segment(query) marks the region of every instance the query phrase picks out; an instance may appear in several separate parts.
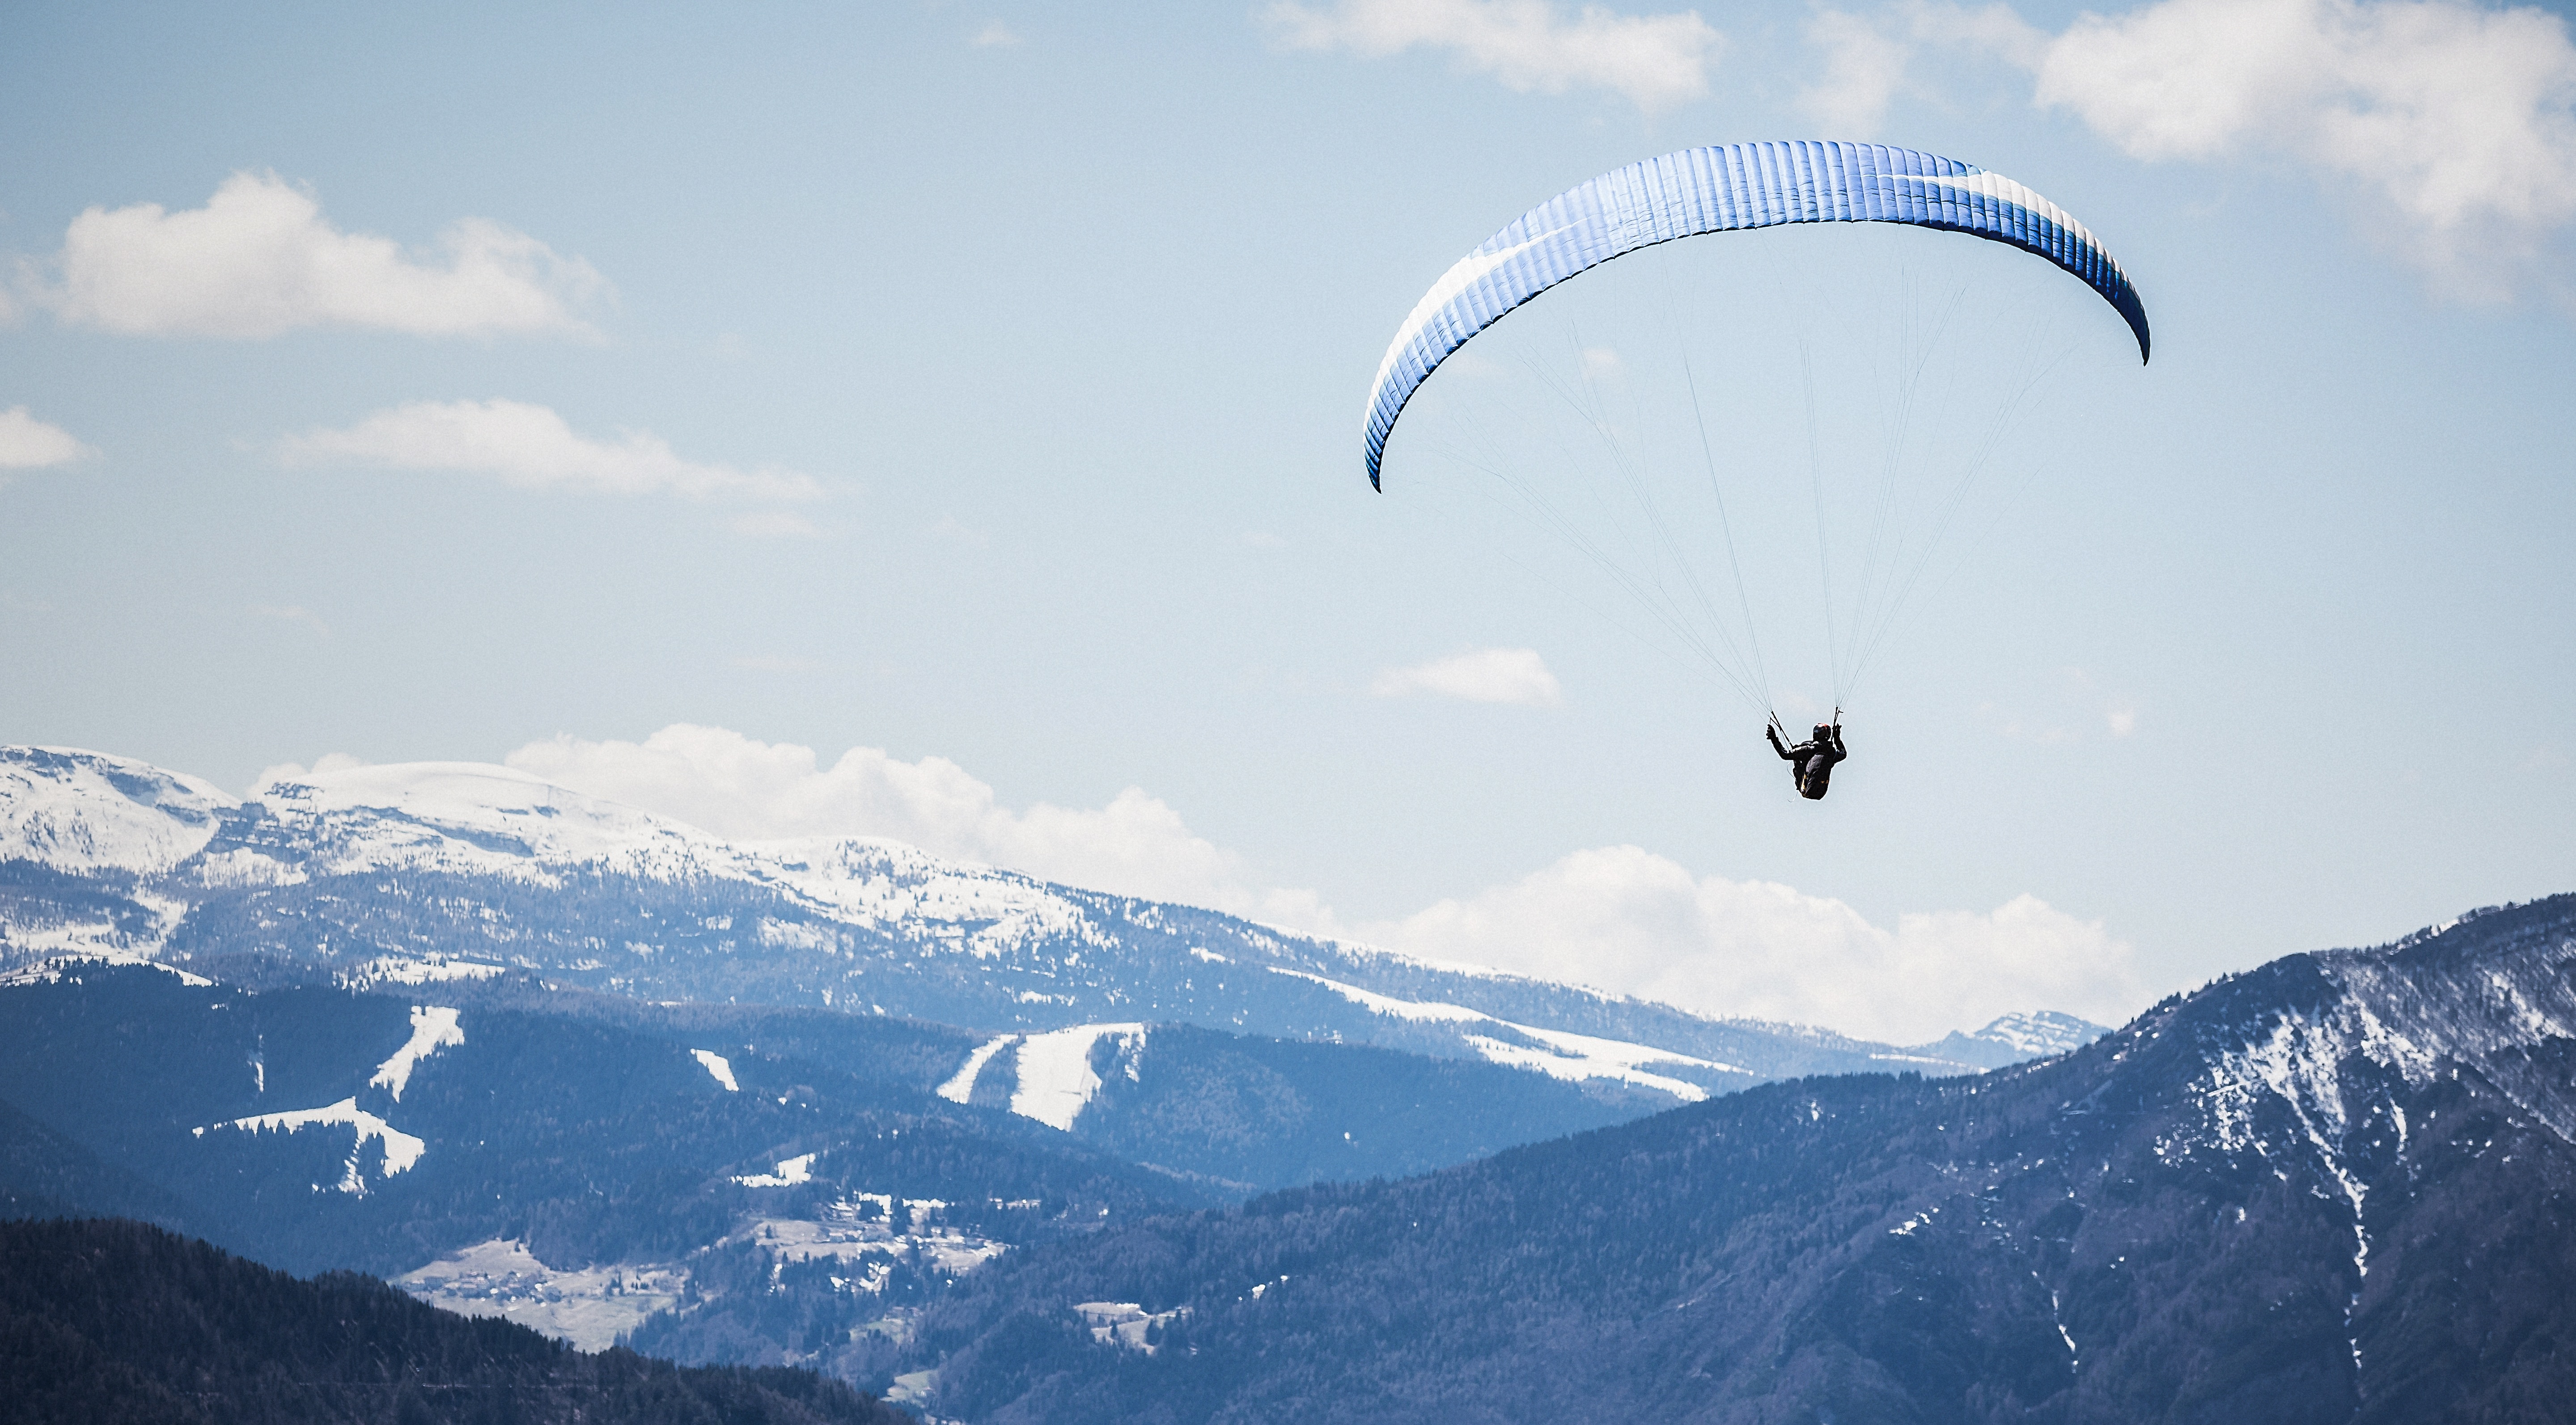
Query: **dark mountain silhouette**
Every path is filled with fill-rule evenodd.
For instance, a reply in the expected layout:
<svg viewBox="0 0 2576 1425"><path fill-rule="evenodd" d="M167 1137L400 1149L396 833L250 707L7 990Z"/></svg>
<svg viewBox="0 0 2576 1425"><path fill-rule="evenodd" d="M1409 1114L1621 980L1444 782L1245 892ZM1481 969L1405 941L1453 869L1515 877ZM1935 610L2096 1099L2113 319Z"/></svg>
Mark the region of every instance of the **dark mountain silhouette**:
<svg viewBox="0 0 2576 1425"><path fill-rule="evenodd" d="M927 1312L901 1370L926 1372L937 1413L980 1422L1433 1421L2561 1421L2576 1393L2576 896L2478 914L2387 948L2294 956L2164 1002L2110 1037L2063 1058L1964 1080L1850 1077L1776 1084L1411 1180L1279 1192L1234 1209L1137 1223L998 1261Z"/></svg>
<svg viewBox="0 0 2576 1425"><path fill-rule="evenodd" d="M0 1101L0 1218L82 1215L113 1215L144 1220L180 1230L189 1230L194 1216L181 1199L141 1178L105 1162L87 1148Z"/></svg>
<svg viewBox="0 0 2576 1425"><path fill-rule="evenodd" d="M804 1370L680 1367L620 1350L586 1355L514 1324L460 1317L425 1306L370 1278L343 1273L302 1281L142 1223L108 1220L0 1221L0 1424L91 1425L101 1422L244 1425L289 1422L431 1425L435 1422L618 1422L627 1425L900 1425L910 1416Z"/></svg>

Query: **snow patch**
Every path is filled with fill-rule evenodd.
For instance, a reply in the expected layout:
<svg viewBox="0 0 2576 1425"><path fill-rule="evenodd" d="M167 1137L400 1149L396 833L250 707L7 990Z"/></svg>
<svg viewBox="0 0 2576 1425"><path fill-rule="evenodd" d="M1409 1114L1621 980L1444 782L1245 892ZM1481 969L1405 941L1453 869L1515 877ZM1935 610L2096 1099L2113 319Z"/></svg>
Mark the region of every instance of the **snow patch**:
<svg viewBox="0 0 2576 1425"><path fill-rule="evenodd" d="M67 980L78 982L77 971L84 966L148 968L171 975L190 987L212 987L216 981L146 955L129 951L86 951L51 957L0 975L0 986L13 986L62 983Z"/></svg>
<svg viewBox="0 0 2576 1425"><path fill-rule="evenodd" d="M727 1058L711 1051L699 1049L690 1051L692 1055L727 1092L739 1092L739 1087Z"/></svg>
<svg viewBox="0 0 2576 1425"><path fill-rule="evenodd" d="M308 878L302 870L247 848L205 854L196 864L198 880L209 889L239 889L286 886L304 883Z"/></svg>
<svg viewBox="0 0 2576 1425"><path fill-rule="evenodd" d="M1632 1069L1647 1063L1678 1064L1753 1078L1759 1077L1747 1068L1628 1041L1620 1041L1514 1023L1511 1028L1553 1046L1559 1053L1608 1067Z"/></svg>
<svg viewBox="0 0 2576 1425"><path fill-rule="evenodd" d="M369 1081L369 1087L384 1087L395 1101L399 1102L413 1070L419 1062L443 1047L462 1046L466 1039L459 1022L459 1010L449 1007L415 1006L409 1011L412 1030L409 1040L380 1065Z"/></svg>
<svg viewBox="0 0 2576 1425"><path fill-rule="evenodd" d="M1408 1001L1376 993L1308 972L1268 965L1270 972L1309 981L1325 987L1374 1013L1413 1022L1469 1022L1490 1020L1491 1016L1465 1007L1451 1004Z"/></svg>
<svg viewBox="0 0 2576 1425"><path fill-rule="evenodd" d="M1517 1024L1455 1004L1401 1000L1304 971L1269 965L1271 972L1316 983L1375 1013L1416 1023L1487 1024L1539 1041L1541 1047L1507 1042L1491 1035L1468 1033L1461 1038L1490 1062L1537 1071L1568 1081L1609 1079L1666 1093L1687 1104L1707 1099L1708 1089L1689 1081L1644 1071L1642 1064L1663 1063L1760 1078L1747 1069L1651 1046Z"/></svg>
<svg viewBox="0 0 2576 1425"><path fill-rule="evenodd" d="M383 1144L383 1175L389 1178L414 1166L425 1153L425 1140L391 1127L385 1120L358 1108L354 1096L325 1107L253 1116L211 1126L217 1129L293 1132L315 1127L339 1126L353 1128L357 1137L337 1190L363 1196L367 1190L360 1164L363 1147L371 1137ZM210 1129L202 1126L191 1131L202 1138Z"/></svg>
<svg viewBox="0 0 2576 1425"><path fill-rule="evenodd" d="M789 948L815 952L827 952L838 948L838 936L827 928L800 922L785 922L765 917L758 922L757 935L761 945L772 948Z"/></svg>
<svg viewBox="0 0 2576 1425"><path fill-rule="evenodd" d="M1149 1356L1156 1353L1159 1344L1147 1341L1147 1333L1155 1328L1190 1315L1189 1308L1183 1307L1156 1313L1146 1313L1138 1302L1081 1302L1072 1307L1097 1343L1141 1351Z"/></svg>
<svg viewBox="0 0 2576 1425"><path fill-rule="evenodd" d="M936 1089L938 1097L963 1105L969 1101L975 1082L985 1066L997 1052L1018 1038L1017 1034L1004 1034L995 1037L972 1051L959 1071Z"/></svg>
<svg viewBox="0 0 2576 1425"><path fill-rule="evenodd" d="M489 979L506 973L507 967L499 964L452 959L434 955L424 959L385 957L363 963L340 977L344 983L361 988L386 983L410 985Z"/></svg>
<svg viewBox="0 0 2576 1425"><path fill-rule="evenodd" d="M1089 1064L1094 1047L1102 1038L1114 1036L1131 1050L1141 1045L1146 1027L1137 1023L1078 1026L1029 1036L1022 1044L1017 1057L1017 1086L1010 1103L1011 1111L1067 1132L1097 1092L1103 1083Z"/></svg>
<svg viewBox="0 0 2576 1425"><path fill-rule="evenodd" d="M769 1174L738 1176L733 1178L734 1182L745 1187L762 1188L791 1187L811 1181L813 1165L819 1155L815 1153L808 1153L796 1157L776 1162L774 1172Z"/></svg>
<svg viewBox="0 0 2576 1425"><path fill-rule="evenodd" d="M1564 1080L1577 1082L1594 1079L1609 1079L1670 1094L1681 1102L1694 1103L1707 1099L1708 1091L1695 1083L1537 1048L1510 1044L1482 1035L1466 1034L1466 1042L1490 1062L1536 1071Z"/></svg>

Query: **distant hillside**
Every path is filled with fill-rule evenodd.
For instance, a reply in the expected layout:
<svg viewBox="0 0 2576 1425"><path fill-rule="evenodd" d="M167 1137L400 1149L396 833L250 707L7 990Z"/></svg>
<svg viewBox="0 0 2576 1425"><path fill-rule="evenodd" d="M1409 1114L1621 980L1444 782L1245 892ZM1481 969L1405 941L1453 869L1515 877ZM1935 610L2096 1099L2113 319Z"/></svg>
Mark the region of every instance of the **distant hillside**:
<svg viewBox="0 0 2576 1425"><path fill-rule="evenodd" d="M1092 1035L1005 1043L959 1074L979 1036L900 1019L760 1006L661 1005L532 989L519 978L383 986L398 995L283 983L264 991L187 981L163 966L72 963L0 984L0 1210L142 1215L297 1271L349 1266L400 1275L407 1290L460 1310L497 1312L588 1346L603 1346L664 1311L652 1340L682 1358L877 1368L920 1305L997 1253L1144 1214L1235 1200L1265 1185L1421 1171L1640 1112L1573 1084L1496 1065L1348 1045L1280 1043L1175 1026Z"/></svg>
<svg viewBox="0 0 2576 1425"><path fill-rule="evenodd" d="M717 1367L682 1368L620 1350L588 1356L505 1321L464 1319L421 1304L370 1278L338 1273L304 1282L147 1225L121 1221L0 1221L0 1421L10 1425L96 1425L100 1422L248 1425L276 1422L429 1425L433 1422L618 1422L629 1425L907 1425L912 1417L811 1372Z"/></svg>
<svg viewBox="0 0 2576 1425"><path fill-rule="evenodd" d="M1319 1180L1407 1175L1490 1154L1505 1147L1632 1118L1668 1105L1668 1095L1607 1081L1569 1081L1489 1062L1426 1056L1353 1044L1284 1041L1176 1025L1088 1025L1030 1035L969 1033L921 1022L824 1010L755 1005L643 1003L626 996L544 989L529 975L520 973L483 980L440 982L433 997L447 1003L581 1018L689 1045L738 1046L767 1058L808 1063L1046 1124L1082 1142L1229 1196ZM434 991L395 984L375 987L401 998L432 998Z"/></svg>
<svg viewBox="0 0 2576 1425"><path fill-rule="evenodd" d="M1119 1159L1018 1115L949 1101L918 1088L668 1025L661 1033L512 1009L469 1010L317 987L260 992L186 982L157 967L90 965L0 989L0 1100L97 1167L89 1177L28 1178L31 1192L52 1181L159 1195L223 1244L296 1271L344 1266L393 1273L495 1238L523 1241L552 1266L675 1261L756 1218L856 1191L941 1201L947 1225L1016 1243L1122 1216L1235 1196ZM843 1017L845 1058L893 1057L906 1027ZM749 1187L784 1159L809 1156L794 1189Z"/></svg>
<svg viewBox="0 0 2576 1425"><path fill-rule="evenodd" d="M899 1370L941 1415L992 1425L1126 1421L1491 1422L2287 1422L2561 1421L2576 1393L2576 1021L2576 895L2479 915L2387 948L2294 956L2161 1004L2109 1038L2065 1058L1970 1079L1853 1077L1782 1083L1407 1181L1284 1191L1226 1211L1128 1225L998 1262L927 1312Z"/></svg>
<svg viewBox="0 0 2576 1425"><path fill-rule="evenodd" d="M363 983L528 971L553 984L651 1000L796 1006L915 1017L1001 1036L1131 1024L1178 1024L1282 1039L1356 1043L1525 1068L1645 1106L1686 1102L1788 1075L1876 1070L1962 1073L2074 1047L2100 1031L2078 1020L2043 1016L1909 1050L1798 1026L1720 1019L1542 980L1440 965L1201 910L1069 888L859 837L741 844L494 765L432 764L366 767L279 782L242 801L187 775L90 751L0 746L0 970L74 952L215 967L251 954L302 963Z"/></svg>

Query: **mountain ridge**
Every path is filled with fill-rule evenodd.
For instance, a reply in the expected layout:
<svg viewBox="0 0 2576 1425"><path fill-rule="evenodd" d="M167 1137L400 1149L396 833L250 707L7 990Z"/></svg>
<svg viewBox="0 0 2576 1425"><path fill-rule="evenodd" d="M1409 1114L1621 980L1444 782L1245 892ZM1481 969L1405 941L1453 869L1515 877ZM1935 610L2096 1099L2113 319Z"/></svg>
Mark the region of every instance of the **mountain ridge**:
<svg viewBox="0 0 2576 1425"><path fill-rule="evenodd" d="M151 765L73 749L0 748L0 969L62 952L185 963L251 949L338 968L441 954L527 968L557 983L660 999L743 999L884 1012L1020 1035L1094 1024L1172 1022L1287 1039L1336 1039L1537 1069L1568 1080L1689 1100L1787 1074L1878 1068L1970 1073L2034 1051L2034 1042L1959 1033L1924 1047L1879 1045L1816 1028L1717 1018L1556 982L1450 966L1199 909L1059 886L1011 872L942 861L899 843L855 837L736 843L630 807L569 792L514 769L453 762L375 766L274 781L246 800ZM2066 1016L2022 1016L2058 1036L2039 1050L2067 1048L2100 1028Z"/></svg>
<svg viewBox="0 0 2576 1425"><path fill-rule="evenodd" d="M936 1409L982 1423L1111 1421L1145 1408L1174 1425L1294 1417L1320 1421L1553 1420L1570 1414L1646 1422L2542 1419L2576 1393L2576 1304L2562 1288L2576 1252L2576 895L2485 911L2385 947L2294 955L2165 1000L2093 1046L1974 1079L1853 1076L1785 1081L1404 1181L1289 1189L1234 1208L1137 1223L1000 1262L930 1309L904 1367L930 1373ZM1093 1327L1106 1303L1154 1323L1131 1344Z"/></svg>

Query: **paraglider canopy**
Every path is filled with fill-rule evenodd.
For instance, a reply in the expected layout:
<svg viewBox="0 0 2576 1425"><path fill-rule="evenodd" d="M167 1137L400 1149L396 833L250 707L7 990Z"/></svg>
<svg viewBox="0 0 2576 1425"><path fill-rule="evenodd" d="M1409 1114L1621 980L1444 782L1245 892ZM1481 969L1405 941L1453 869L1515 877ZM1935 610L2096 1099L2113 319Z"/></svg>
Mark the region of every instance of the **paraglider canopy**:
<svg viewBox="0 0 2576 1425"><path fill-rule="evenodd" d="M1800 223L1885 222L1964 233L2029 251L2086 282L2120 314L2137 340L2143 363L2151 350L2147 319L2138 294L2109 252L2074 218L2018 182L1953 159L1903 148L1825 141L1793 141L1689 149L1633 164L1584 183L1523 215L1449 268L1401 324L1382 361L1364 413L1365 467L1373 487L1379 487L1384 446L1408 400L1444 359L1508 312L1558 283L1622 255L1683 237Z"/></svg>

